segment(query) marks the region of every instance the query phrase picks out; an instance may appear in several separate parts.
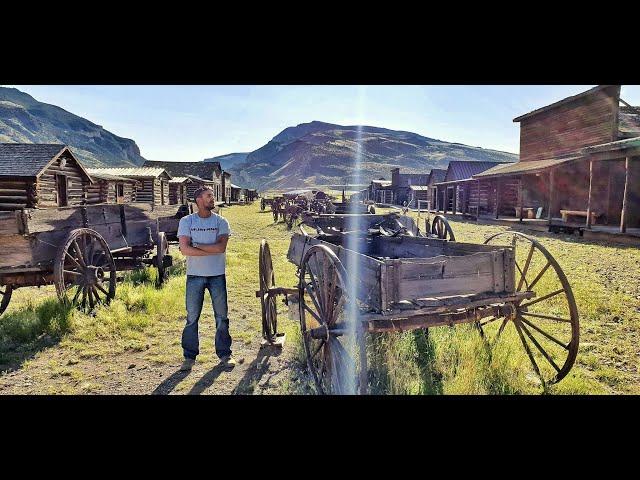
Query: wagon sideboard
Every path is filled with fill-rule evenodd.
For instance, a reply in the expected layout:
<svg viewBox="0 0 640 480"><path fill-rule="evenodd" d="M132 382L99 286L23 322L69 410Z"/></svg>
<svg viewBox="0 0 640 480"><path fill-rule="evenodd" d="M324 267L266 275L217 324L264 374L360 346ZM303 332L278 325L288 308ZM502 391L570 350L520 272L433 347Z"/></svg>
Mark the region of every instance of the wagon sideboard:
<svg viewBox="0 0 640 480"><path fill-rule="evenodd" d="M111 205L107 204L51 209L27 209L10 212L0 212L0 274L50 269L52 263L58 249L64 242L70 231L77 228L91 228L104 237L111 251L120 251L151 248L159 231L166 232L169 238L176 235L179 219L185 213L176 206L159 206L143 203L132 203L124 205Z"/></svg>
<svg viewBox="0 0 640 480"><path fill-rule="evenodd" d="M295 233L292 237L287 257L293 263L299 266L306 251L314 245L325 245L333 251L351 274L349 265L357 264L360 270L354 279L358 289L358 299L366 304L373 310L379 312L396 308L400 302L410 302L417 306L427 306L433 298L462 295L485 294L506 294L515 292L515 253L513 247L468 244L421 237L410 237L406 236L392 237L383 236L371 237L360 236L358 251L352 250L313 237Z"/></svg>

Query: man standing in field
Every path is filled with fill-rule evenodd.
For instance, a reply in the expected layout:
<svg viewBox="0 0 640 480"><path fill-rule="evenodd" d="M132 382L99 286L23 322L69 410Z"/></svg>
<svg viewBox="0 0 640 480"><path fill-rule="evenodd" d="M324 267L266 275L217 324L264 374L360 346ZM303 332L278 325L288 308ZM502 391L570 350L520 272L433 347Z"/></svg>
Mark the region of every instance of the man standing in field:
<svg viewBox="0 0 640 480"><path fill-rule="evenodd" d="M213 190L203 185L194 192L194 199L198 207L198 211L182 218L179 223L178 233L180 250L187 258L186 303L187 317L182 336L182 347L185 358L180 371L190 371L199 352L198 322L202 310L205 290L209 291L212 302L216 324L215 345L216 353L224 366L232 368L236 363L232 356L231 345L232 340L229 331L229 323L227 315L227 295L225 269L226 259L225 253L230 231L228 221L212 211L215 207L215 199Z"/></svg>

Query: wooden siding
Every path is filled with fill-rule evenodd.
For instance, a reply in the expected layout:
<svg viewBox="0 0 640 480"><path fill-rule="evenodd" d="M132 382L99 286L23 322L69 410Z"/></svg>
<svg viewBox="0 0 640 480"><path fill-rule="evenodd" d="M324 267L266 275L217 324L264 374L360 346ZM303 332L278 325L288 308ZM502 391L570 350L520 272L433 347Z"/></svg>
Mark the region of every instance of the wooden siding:
<svg viewBox="0 0 640 480"><path fill-rule="evenodd" d="M0 178L0 211L5 210L15 210L28 207L33 207L37 200L35 193L35 181L22 179L6 178Z"/></svg>
<svg viewBox="0 0 640 480"><path fill-rule="evenodd" d="M58 195L56 185L56 175L61 175L66 177L67 181L67 196L68 206L76 206L83 205L85 201L85 190L89 182L85 175L76 161L71 156L63 155L59 159L43 171L37 179L36 184L37 207L58 207ZM66 162L63 168L60 165L60 161L63 157Z"/></svg>
<svg viewBox="0 0 640 480"><path fill-rule="evenodd" d="M592 94L570 103L564 104L529 118L520 121L520 161L540 160L566 154L577 150L583 147L617 140L617 120L620 86L612 86L597 91Z"/></svg>
<svg viewBox="0 0 640 480"><path fill-rule="evenodd" d="M135 193L134 184L127 182L100 180L96 180L95 183L86 187L86 204L90 205L94 204L105 203L113 204L122 203L130 203L135 201ZM117 194L117 185L123 185L123 192L124 196L118 201Z"/></svg>

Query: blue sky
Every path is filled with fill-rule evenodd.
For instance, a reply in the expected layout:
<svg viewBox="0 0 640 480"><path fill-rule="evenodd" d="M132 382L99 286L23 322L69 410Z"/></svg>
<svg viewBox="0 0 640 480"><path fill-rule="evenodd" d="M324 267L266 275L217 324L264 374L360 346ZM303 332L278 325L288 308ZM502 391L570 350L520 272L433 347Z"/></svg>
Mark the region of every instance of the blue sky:
<svg viewBox="0 0 640 480"><path fill-rule="evenodd" d="M512 118L595 86L587 85L411 86L185 86L155 85L151 86L11 85L31 95L40 101L57 105L102 126L113 133L136 141L144 158L156 160L198 161L208 157L242 151L249 152L261 146L286 127L316 120L344 125L361 124L414 132L431 138L517 153L519 149L519 128ZM640 105L640 86L622 86L622 98L631 104Z"/></svg>

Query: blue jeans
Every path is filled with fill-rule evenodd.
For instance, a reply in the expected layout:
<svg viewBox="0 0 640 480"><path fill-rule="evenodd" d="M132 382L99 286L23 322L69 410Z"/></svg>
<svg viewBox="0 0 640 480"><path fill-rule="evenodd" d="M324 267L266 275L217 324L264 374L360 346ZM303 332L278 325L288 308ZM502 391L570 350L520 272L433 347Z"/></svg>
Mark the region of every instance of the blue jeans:
<svg viewBox="0 0 640 480"><path fill-rule="evenodd" d="M182 346L185 358L195 359L199 352L198 322L203 306L205 288L210 292L216 325L215 346L216 354L220 359L231 354L231 345L232 341L229 331L226 280L225 275L211 276L194 276L188 275L186 283L186 301L187 317L182 336Z"/></svg>

